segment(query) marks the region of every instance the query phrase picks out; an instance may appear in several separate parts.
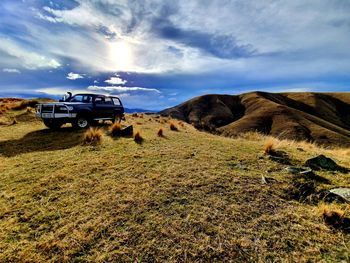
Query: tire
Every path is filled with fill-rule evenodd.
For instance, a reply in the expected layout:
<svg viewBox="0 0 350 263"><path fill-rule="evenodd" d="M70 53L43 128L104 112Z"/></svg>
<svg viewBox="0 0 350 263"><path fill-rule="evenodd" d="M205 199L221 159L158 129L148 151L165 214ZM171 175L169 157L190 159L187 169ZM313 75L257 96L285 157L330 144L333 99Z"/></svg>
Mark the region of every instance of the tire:
<svg viewBox="0 0 350 263"><path fill-rule="evenodd" d="M60 129L63 124L62 122L53 120L44 120L44 122L45 126L46 126L50 129L55 130Z"/></svg>
<svg viewBox="0 0 350 263"><path fill-rule="evenodd" d="M73 127L77 129L86 129L90 127L91 122L88 117L82 116L78 116L73 123Z"/></svg>

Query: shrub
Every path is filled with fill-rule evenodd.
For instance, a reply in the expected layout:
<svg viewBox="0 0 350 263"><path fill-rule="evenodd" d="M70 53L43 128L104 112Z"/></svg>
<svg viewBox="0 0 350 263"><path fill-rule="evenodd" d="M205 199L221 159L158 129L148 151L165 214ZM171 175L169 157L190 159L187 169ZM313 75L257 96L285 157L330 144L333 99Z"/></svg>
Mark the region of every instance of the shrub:
<svg viewBox="0 0 350 263"><path fill-rule="evenodd" d="M267 139L264 145L264 153L267 154L271 155L275 153L274 146L274 141L272 139L268 139L268 141Z"/></svg>
<svg viewBox="0 0 350 263"><path fill-rule="evenodd" d="M143 141L144 140L139 131L137 131L134 135L134 141L139 144L141 144Z"/></svg>
<svg viewBox="0 0 350 263"><path fill-rule="evenodd" d="M157 137L164 137L163 130L161 127L158 131L157 135L159 136Z"/></svg>
<svg viewBox="0 0 350 263"><path fill-rule="evenodd" d="M27 113L32 113L33 111L34 110L30 107L27 107L26 110Z"/></svg>
<svg viewBox="0 0 350 263"><path fill-rule="evenodd" d="M85 144L95 145L98 144L102 142L102 138L103 134L101 130L97 128L91 128L85 132L83 138L84 145Z"/></svg>
<svg viewBox="0 0 350 263"><path fill-rule="evenodd" d="M175 125L174 123L170 123L170 130L174 131L178 131L178 129Z"/></svg>
<svg viewBox="0 0 350 263"><path fill-rule="evenodd" d="M122 127L123 126L119 123L116 122L111 126L110 131L113 137L114 136L120 135Z"/></svg>
<svg viewBox="0 0 350 263"><path fill-rule="evenodd" d="M350 227L350 219L346 217L345 217L347 208L345 211L335 204L332 204L328 205L323 203L318 207L319 213L319 214L323 219L326 224L331 226L335 228L339 228L341 229Z"/></svg>
<svg viewBox="0 0 350 263"><path fill-rule="evenodd" d="M138 114L137 113L133 113L132 116L133 117L138 117Z"/></svg>

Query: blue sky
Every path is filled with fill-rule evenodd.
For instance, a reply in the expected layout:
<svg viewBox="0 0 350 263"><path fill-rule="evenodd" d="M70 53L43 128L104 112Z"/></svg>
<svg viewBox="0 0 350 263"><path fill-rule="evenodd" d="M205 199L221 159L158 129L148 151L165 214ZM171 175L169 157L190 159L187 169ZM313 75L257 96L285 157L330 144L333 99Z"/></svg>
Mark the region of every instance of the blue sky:
<svg viewBox="0 0 350 263"><path fill-rule="evenodd" d="M0 97L58 97L68 91L78 92L86 91L119 95L127 107L158 110L175 105L195 96L211 93L235 94L257 90L276 92L291 91L350 91L350 0L281 1L257 0L219 0L173 1L147 0L143 1L95 0L62 0L58 1L34 0L0 0Z"/></svg>

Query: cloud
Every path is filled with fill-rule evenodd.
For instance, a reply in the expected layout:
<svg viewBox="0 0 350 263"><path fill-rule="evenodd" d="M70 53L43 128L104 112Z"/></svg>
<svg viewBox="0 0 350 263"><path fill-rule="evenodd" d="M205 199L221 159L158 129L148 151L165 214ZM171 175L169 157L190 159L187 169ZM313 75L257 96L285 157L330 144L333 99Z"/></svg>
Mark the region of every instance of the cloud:
<svg viewBox="0 0 350 263"><path fill-rule="evenodd" d="M12 66L24 68L33 70L43 68L57 68L61 66L61 65L56 59L52 58L46 56L33 51L30 51L13 41L7 38L2 38L0 35L0 52L4 53L3 57L1 62L0 60L0 65L4 64L7 66Z"/></svg>
<svg viewBox="0 0 350 263"><path fill-rule="evenodd" d="M22 72L20 70L16 69L9 68L5 68L4 67L3 72L10 73L15 73L19 74Z"/></svg>
<svg viewBox="0 0 350 263"><path fill-rule="evenodd" d="M127 81L122 79L118 77L111 77L110 79L103 81L105 82L112 85L123 85L127 83Z"/></svg>
<svg viewBox="0 0 350 263"><path fill-rule="evenodd" d="M81 75L77 73L70 72L70 74L69 72L66 78L70 80L82 79L85 78Z"/></svg>
<svg viewBox="0 0 350 263"><path fill-rule="evenodd" d="M136 87L132 87L114 86L98 86L92 85L94 86L90 86L86 89L94 91L101 91L117 93L134 92L132 91L141 92L147 92L158 93L162 93L157 89L150 88Z"/></svg>

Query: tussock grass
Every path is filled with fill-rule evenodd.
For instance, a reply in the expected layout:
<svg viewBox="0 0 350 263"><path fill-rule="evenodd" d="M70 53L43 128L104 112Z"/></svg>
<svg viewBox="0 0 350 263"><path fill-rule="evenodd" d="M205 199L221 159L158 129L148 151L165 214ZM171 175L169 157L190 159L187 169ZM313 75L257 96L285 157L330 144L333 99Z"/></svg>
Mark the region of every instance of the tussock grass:
<svg viewBox="0 0 350 263"><path fill-rule="evenodd" d="M163 129L161 128L160 127L157 133L157 136L160 137L164 137Z"/></svg>
<svg viewBox="0 0 350 263"><path fill-rule="evenodd" d="M112 136L116 136L119 135L122 129L122 125L119 123L115 122L115 123L111 125L110 130L110 134L111 132Z"/></svg>
<svg viewBox="0 0 350 263"><path fill-rule="evenodd" d="M178 130L177 126L173 123L170 123L170 130L174 131L178 131Z"/></svg>
<svg viewBox="0 0 350 263"><path fill-rule="evenodd" d="M275 148L274 150L275 144L275 143L273 139L269 139L265 141L264 146L264 153L269 155L273 155L275 152Z"/></svg>
<svg viewBox="0 0 350 263"><path fill-rule="evenodd" d="M101 143L103 138L103 133L101 129L97 128L90 128L84 133L83 138L83 144L90 145L96 145Z"/></svg>
<svg viewBox="0 0 350 263"><path fill-rule="evenodd" d="M350 218L346 218L349 213L349 205L344 208L343 208L339 205L334 203L330 204L321 203L318 207L318 213L322 218L326 224L332 227L345 230L349 233L350 233Z"/></svg>
<svg viewBox="0 0 350 263"><path fill-rule="evenodd" d="M140 131L137 131L134 135L134 141L138 144L142 144L144 140L144 139L141 135Z"/></svg>

